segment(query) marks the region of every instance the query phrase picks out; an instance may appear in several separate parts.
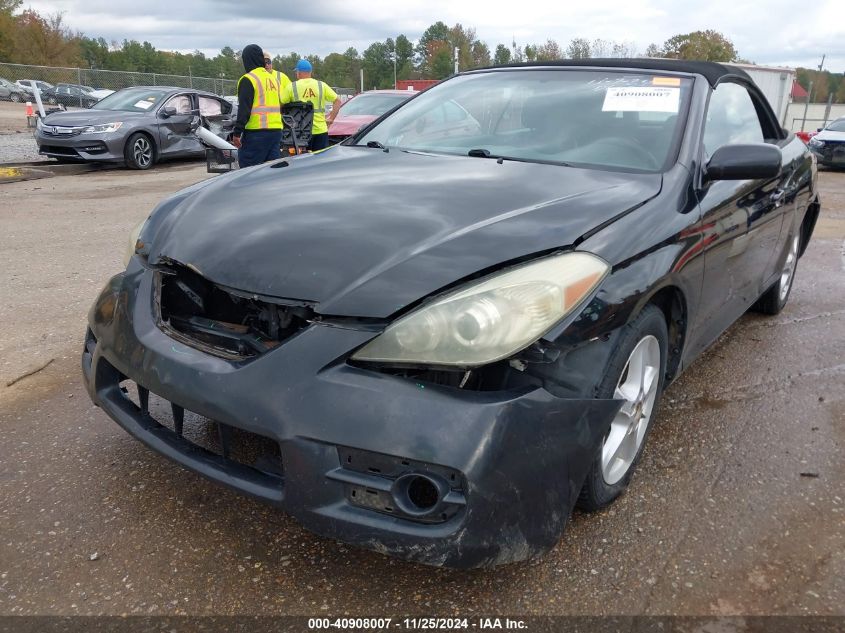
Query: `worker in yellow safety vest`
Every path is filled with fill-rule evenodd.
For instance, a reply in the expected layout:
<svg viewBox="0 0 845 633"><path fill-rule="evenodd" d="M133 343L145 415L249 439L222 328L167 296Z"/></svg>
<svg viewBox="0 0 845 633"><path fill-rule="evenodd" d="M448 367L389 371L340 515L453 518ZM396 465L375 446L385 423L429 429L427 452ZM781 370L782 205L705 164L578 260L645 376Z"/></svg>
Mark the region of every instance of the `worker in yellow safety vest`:
<svg viewBox="0 0 845 633"><path fill-rule="evenodd" d="M281 157L282 122L280 97L277 80L264 66L264 55L260 46L252 44L243 48L242 59L246 73L238 80L238 115L235 123L232 142L239 149L238 161L241 168L252 166Z"/></svg>
<svg viewBox="0 0 845 633"><path fill-rule="evenodd" d="M296 81L292 82L282 93L282 104L296 101L311 102L314 110L311 142L309 148L312 152L328 147L328 127L333 121L341 105L341 101L333 89L326 83L315 79L311 76L313 68L309 61L301 58L295 68ZM325 108L330 102L333 106L328 121L325 114Z"/></svg>
<svg viewBox="0 0 845 633"><path fill-rule="evenodd" d="M276 78L280 97L284 94L287 87L291 82L287 75L281 71L273 69L271 55L265 51L264 54L264 68Z"/></svg>

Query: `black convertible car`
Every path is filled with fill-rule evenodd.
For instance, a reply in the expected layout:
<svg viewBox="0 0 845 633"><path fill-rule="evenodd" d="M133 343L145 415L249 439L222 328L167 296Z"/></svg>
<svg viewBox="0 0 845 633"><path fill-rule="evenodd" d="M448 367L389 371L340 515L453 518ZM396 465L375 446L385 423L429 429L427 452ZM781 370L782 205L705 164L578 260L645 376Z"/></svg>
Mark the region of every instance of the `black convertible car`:
<svg viewBox="0 0 845 633"><path fill-rule="evenodd" d="M126 270L110 279L92 308L81 363L92 400L133 435L159 453L211 479L276 505L318 533L409 560L459 567L490 566L543 553L557 542L574 505L600 509L624 491L643 450L662 390L748 308L775 315L787 303L799 258L807 247L819 212L815 162L802 142L780 127L763 95L743 71L714 63L627 59L502 67L462 73L412 98L342 144L321 153L283 160L202 182L167 199L131 234ZM467 114L460 126L443 125L456 110Z"/></svg>

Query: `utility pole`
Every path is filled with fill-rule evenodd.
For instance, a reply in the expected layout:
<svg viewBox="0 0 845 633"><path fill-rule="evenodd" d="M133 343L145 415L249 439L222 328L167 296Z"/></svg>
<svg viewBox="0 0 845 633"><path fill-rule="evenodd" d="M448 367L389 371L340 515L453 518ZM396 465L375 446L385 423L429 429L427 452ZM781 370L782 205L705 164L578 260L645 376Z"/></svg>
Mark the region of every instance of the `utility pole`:
<svg viewBox="0 0 845 633"><path fill-rule="evenodd" d="M362 67L360 70L360 92L364 92L364 72Z"/></svg>
<svg viewBox="0 0 845 633"><path fill-rule="evenodd" d="M808 107L812 97L813 89L813 81L810 81L807 99L805 106L802 122L801 131L803 132L805 129Z"/></svg>
<svg viewBox="0 0 845 633"><path fill-rule="evenodd" d="M398 84L397 81L397 48L394 42L393 60L394 82L394 89L397 89Z"/></svg>
<svg viewBox="0 0 845 633"><path fill-rule="evenodd" d="M456 75L459 71L459 53L460 49L457 47L455 47L454 54L454 72Z"/></svg>
<svg viewBox="0 0 845 633"><path fill-rule="evenodd" d="M821 72L823 68L823 66L826 56L824 53L821 61L818 67L819 72Z"/></svg>

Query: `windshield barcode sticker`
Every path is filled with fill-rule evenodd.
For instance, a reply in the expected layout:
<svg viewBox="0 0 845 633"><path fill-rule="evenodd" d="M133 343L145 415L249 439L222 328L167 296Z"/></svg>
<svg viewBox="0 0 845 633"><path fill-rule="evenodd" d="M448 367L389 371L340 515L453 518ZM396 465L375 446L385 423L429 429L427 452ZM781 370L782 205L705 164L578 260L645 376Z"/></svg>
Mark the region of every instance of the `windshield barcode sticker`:
<svg viewBox="0 0 845 633"><path fill-rule="evenodd" d="M670 87L613 87L607 89L602 111L664 112L677 113L679 109L680 97L680 88Z"/></svg>

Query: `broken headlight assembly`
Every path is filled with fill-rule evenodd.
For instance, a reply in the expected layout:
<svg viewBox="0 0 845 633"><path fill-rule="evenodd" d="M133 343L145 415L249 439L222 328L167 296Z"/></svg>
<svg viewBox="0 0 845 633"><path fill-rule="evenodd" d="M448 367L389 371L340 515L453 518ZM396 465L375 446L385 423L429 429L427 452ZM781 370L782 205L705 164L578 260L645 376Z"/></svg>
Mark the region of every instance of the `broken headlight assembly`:
<svg viewBox="0 0 845 633"><path fill-rule="evenodd" d="M127 267L131 259L136 252L138 247L139 237L142 230L147 221L147 217L134 227L130 233L124 254L123 262L125 267Z"/></svg>
<svg viewBox="0 0 845 633"><path fill-rule="evenodd" d="M485 365L509 357L536 341L581 304L599 284L609 270L608 264L590 253L572 252L544 258L474 281L423 306L396 321L352 356L353 361L465 367Z"/></svg>

